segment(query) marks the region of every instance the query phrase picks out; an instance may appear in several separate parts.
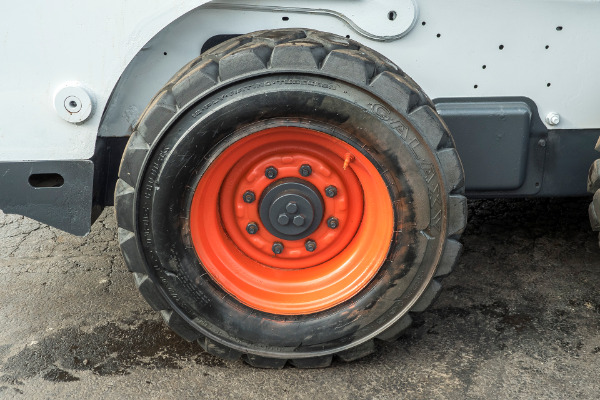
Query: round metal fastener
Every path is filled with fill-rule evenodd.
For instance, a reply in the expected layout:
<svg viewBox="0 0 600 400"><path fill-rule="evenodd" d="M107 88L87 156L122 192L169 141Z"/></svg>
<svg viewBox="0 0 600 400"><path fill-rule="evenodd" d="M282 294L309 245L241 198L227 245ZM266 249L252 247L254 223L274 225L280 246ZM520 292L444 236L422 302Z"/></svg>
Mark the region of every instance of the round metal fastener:
<svg viewBox="0 0 600 400"><path fill-rule="evenodd" d="M256 198L255 193L251 191L247 191L243 194L243 198L244 202L249 204L254 202Z"/></svg>
<svg viewBox="0 0 600 400"><path fill-rule="evenodd" d="M280 242L275 242L274 244L273 242L272 250L275 255L278 255L282 253L284 248L283 244Z"/></svg>
<svg viewBox="0 0 600 400"><path fill-rule="evenodd" d="M305 221L305 217L301 215L296 215L293 220L293 224L298 227L300 227L304 225Z"/></svg>
<svg viewBox="0 0 600 400"><path fill-rule="evenodd" d="M326 186L325 192L326 196L330 198L332 198L336 196L337 194L337 189L335 186L331 185L327 187Z"/></svg>
<svg viewBox="0 0 600 400"><path fill-rule="evenodd" d="M85 89L83 87L80 82L65 82L62 87L57 90L54 96L54 106L58 115L66 121L75 124L84 122L91 116L94 110L94 104L95 102L92 93Z"/></svg>
<svg viewBox="0 0 600 400"><path fill-rule="evenodd" d="M289 202L286 206L286 211L289 213L294 214L298 212L298 206L296 202Z"/></svg>
<svg viewBox="0 0 600 400"><path fill-rule="evenodd" d="M334 229L338 228L339 224L339 220L335 217L330 217L327 221L327 225L329 228Z"/></svg>
<svg viewBox="0 0 600 400"><path fill-rule="evenodd" d="M310 252L314 252L316 249L317 245L315 241L310 239L305 242L305 246L306 250Z"/></svg>
<svg viewBox="0 0 600 400"><path fill-rule="evenodd" d="M311 166L307 164L304 164L300 167L299 172L302 177L308 177L312 174L312 170Z"/></svg>
<svg viewBox="0 0 600 400"><path fill-rule="evenodd" d="M560 122L560 116L558 113L554 112L550 112L546 117L546 121L549 125L554 126L558 125Z"/></svg>
<svg viewBox="0 0 600 400"><path fill-rule="evenodd" d="M254 222L251 222L247 224L246 230L249 234L253 235L257 233L259 229L258 225Z"/></svg>
<svg viewBox="0 0 600 400"><path fill-rule="evenodd" d="M73 113L78 113L82 108L82 103L80 99L78 97L74 96L70 96L65 99L65 108L68 112Z"/></svg>
<svg viewBox="0 0 600 400"><path fill-rule="evenodd" d="M269 179L274 179L276 178L278 174L278 170L274 167L271 166L271 167L266 168L265 172L265 176Z"/></svg>
<svg viewBox="0 0 600 400"><path fill-rule="evenodd" d="M290 221L288 215L284 214L280 214L277 221L280 225L288 225Z"/></svg>

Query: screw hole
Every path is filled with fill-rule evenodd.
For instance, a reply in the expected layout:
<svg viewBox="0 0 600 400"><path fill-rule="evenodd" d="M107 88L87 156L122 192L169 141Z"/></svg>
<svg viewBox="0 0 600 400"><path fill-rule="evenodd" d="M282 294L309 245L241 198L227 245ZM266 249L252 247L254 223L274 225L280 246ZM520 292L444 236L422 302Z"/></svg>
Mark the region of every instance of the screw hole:
<svg viewBox="0 0 600 400"><path fill-rule="evenodd" d="M547 45L546 44L545 49L549 49L550 47L551 46Z"/></svg>
<svg viewBox="0 0 600 400"><path fill-rule="evenodd" d="M283 18L282 16L282 21L289 21L290 18L286 16L284 16Z"/></svg>
<svg viewBox="0 0 600 400"><path fill-rule="evenodd" d="M478 87L478 86L476 83L474 86L474 89L477 89Z"/></svg>
<svg viewBox="0 0 600 400"><path fill-rule="evenodd" d="M424 20L421 25L424 26L426 25L426 23Z"/></svg>
<svg viewBox="0 0 600 400"><path fill-rule="evenodd" d="M350 39L351 36L350 35L346 35L346 38L349 39Z"/></svg>
<svg viewBox="0 0 600 400"><path fill-rule="evenodd" d="M503 50L504 49L504 45L500 44L502 45L499 45L499 50Z"/></svg>
<svg viewBox="0 0 600 400"><path fill-rule="evenodd" d="M551 83L547 83L547 87L550 87L551 85Z"/></svg>
<svg viewBox="0 0 600 400"><path fill-rule="evenodd" d="M535 185L536 188L540 186L540 183L538 182L536 182Z"/></svg>
<svg viewBox="0 0 600 400"><path fill-rule="evenodd" d="M438 37L436 38L440 38L441 36L441 35L439 32L436 36Z"/></svg>
<svg viewBox="0 0 600 400"><path fill-rule="evenodd" d="M388 18L390 21L394 21L397 17L397 12L393 11L390 11L388 14Z"/></svg>
<svg viewBox="0 0 600 400"><path fill-rule="evenodd" d="M77 103L76 101L72 100L69 102L69 106L72 108L76 108L78 104Z"/></svg>
<svg viewBox="0 0 600 400"><path fill-rule="evenodd" d="M166 57L168 53L166 52L163 53Z"/></svg>
<svg viewBox="0 0 600 400"><path fill-rule="evenodd" d="M563 27L561 26L557 26L556 29L558 31L562 31L563 29Z"/></svg>
<svg viewBox="0 0 600 400"><path fill-rule="evenodd" d="M487 67L488 66L484 65L483 64L482 69L486 69Z"/></svg>

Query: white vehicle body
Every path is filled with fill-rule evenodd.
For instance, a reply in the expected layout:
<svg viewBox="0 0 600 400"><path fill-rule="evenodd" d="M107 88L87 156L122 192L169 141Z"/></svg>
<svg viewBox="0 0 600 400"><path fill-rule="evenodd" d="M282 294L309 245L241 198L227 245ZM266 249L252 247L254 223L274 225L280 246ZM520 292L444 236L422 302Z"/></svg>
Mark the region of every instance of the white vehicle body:
<svg viewBox="0 0 600 400"><path fill-rule="evenodd" d="M0 196L0 208L36 218L71 231L69 227L92 207L92 175L100 169L89 161L99 150L98 138L128 137L151 98L180 68L198 56L210 40L262 30L298 27L315 29L349 37L384 54L414 79L433 100L464 101L467 105L438 104L438 110L453 130L452 115L470 129L469 135L454 134L467 175L467 190L481 196L582 195L586 190L583 176L569 186L566 177L583 173L593 158L593 143L600 127L597 97L600 85L596 72L600 57L591 47L600 40L600 6L596 0L523 0L519 1L463 0L450 2L439 0L282 0L185 0L175 3L139 0L94 2L57 1L53 2L13 3L0 16L0 74L4 78L0 86L0 165L5 176L5 197ZM55 194L44 194L40 187L31 188L26 182L27 174L56 172L64 181L78 181L61 198L61 209L38 211L39 205L48 204ZM77 217L73 215L59 223L45 215L61 213L73 193L78 193L85 200ZM492 133L488 127L520 113L524 116L522 133L514 124ZM473 125L463 116L475 117L483 112L489 120ZM579 164L563 155L584 148L590 151L577 156ZM487 131L485 141L468 146L472 139L482 139L478 131ZM495 157L480 157L482 146L495 153ZM473 102L484 102L482 112ZM82 162L78 168L64 162ZM88 229L82 226L76 230L80 234ZM76 168L77 174L65 177Z"/></svg>
<svg viewBox="0 0 600 400"><path fill-rule="evenodd" d="M201 7L206 1L183 1L175 3L133 0L125 2L109 0L101 3L65 1L37 2L33 11L31 3L11 3L0 16L0 49L5 61L0 64L0 73L3 77L0 122L0 161L89 159L93 154L97 134L112 136L128 135L122 122L133 124L154 93L183 65L197 56L203 43L214 34L239 34L257 30L288 27L308 27L350 36L388 56L417 81L431 97L525 96L538 104L541 120L554 111L560 115L559 129L587 129L600 127L600 117L596 105L600 82L596 77L599 56L589 47L600 40L600 7L596 1L558 1L532 0L507 2L467 0L450 2L435 0L405 1L220 1L218 9L213 2L206 8ZM54 99L59 89L76 81L88 90L94 102L92 117L80 124L69 123L58 117ZM129 64L137 58L152 66L135 70L135 93L114 93L113 100L119 109L109 108L111 94ZM109 109L109 126L103 127L102 116ZM393 10L399 16L392 22L387 16Z"/></svg>

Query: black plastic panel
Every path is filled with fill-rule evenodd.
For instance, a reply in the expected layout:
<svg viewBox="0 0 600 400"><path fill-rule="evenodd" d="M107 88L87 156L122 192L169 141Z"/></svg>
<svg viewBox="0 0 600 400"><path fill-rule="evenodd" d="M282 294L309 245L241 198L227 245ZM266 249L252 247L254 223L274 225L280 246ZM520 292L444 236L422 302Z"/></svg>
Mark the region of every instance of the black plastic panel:
<svg viewBox="0 0 600 400"><path fill-rule="evenodd" d="M94 163L88 159L80 161L51 161L29 162L0 162L0 208L6 213L23 215L76 235L86 235L91 228L92 186L94 171Z"/></svg>
<svg viewBox="0 0 600 400"><path fill-rule="evenodd" d="M546 148L546 160L542 185L541 196L570 196L589 195L587 191L587 177L589 169L594 160L600 158L600 153L596 152L594 148L597 141L600 136L600 130L558 130L549 132Z"/></svg>
<svg viewBox="0 0 600 400"><path fill-rule="evenodd" d="M587 196L586 180L589 167L600 155L593 148L600 135L600 129L578 130L548 130L541 120L535 103L530 99L523 97L504 98L448 98L435 100L436 107L448 125L455 140L458 152L465 169L466 193L471 198L538 197Z"/></svg>
<svg viewBox="0 0 600 400"><path fill-rule="evenodd" d="M440 103L435 105L438 111L448 125L453 136L465 170L467 191L504 191L515 190L521 187L525 182L532 111L528 104L521 102L466 102L464 103Z"/></svg>

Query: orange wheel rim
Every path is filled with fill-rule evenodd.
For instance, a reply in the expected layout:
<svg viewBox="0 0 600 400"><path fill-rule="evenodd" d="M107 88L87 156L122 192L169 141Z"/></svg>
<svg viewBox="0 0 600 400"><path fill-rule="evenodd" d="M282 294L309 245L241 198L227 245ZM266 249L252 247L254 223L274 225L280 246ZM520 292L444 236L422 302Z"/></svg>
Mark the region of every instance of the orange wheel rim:
<svg viewBox="0 0 600 400"><path fill-rule="evenodd" d="M387 187L379 172L369 159L350 144L325 133L298 127L275 127L251 134L233 143L218 155L205 172L195 190L190 211L190 230L195 250L206 271L225 291L242 303L252 308L273 314L294 315L314 313L331 308L355 296L372 280L387 256L394 228L394 213ZM308 229L291 226L297 222L295 213L277 211L276 202L268 203L269 193L284 189L290 180L307 189L300 196L318 196L321 200L320 207L314 207L313 230L288 238L277 229ZM268 174L267 168L276 169L276 177ZM310 166L310 175L300 168L304 166ZM288 199L286 191L277 199ZM260 211L269 210L271 219Z"/></svg>

